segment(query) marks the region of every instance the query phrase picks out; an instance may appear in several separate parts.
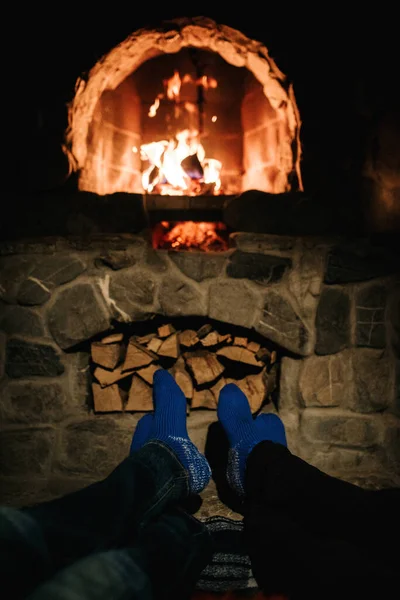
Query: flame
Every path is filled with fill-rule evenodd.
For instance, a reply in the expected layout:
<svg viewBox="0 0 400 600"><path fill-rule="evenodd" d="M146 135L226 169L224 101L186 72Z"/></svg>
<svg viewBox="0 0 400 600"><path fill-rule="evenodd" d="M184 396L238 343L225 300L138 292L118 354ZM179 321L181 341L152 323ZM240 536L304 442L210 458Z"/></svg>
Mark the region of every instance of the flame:
<svg viewBox="0 0 400 600"><path fill-rule="evenodd" d="M183 249L188 250L193 249L206 251L225 250L229 247L224 237L224 232L226 232L226 225L216 222L198 222L188 221L171 224L163 220L158 226L162 229L156 233L155 247L165 249Z"/></svg>
<svg viewBox="0 0 400 600"><path fill-rule="evenodd" d="M217 87L217 82L214 78L204 75L196 79L187 74L181 79L179 72L175 70L171 78L163 81L165 91L157 96L148 113L149 118L155 117L163 99L167 99L173 104L175 120L186 116L187 127L179 129L167 140L156 141L140 145L140 156L142 161L148 163L142 174L142 186L146 192L164 195L178 195L217 194L221 193L221 177L222 163L216 159L206 157L206 152L202 143L199 128L194 127L192 123L199 112L199 107L191 102L182 102L180 97L182 83L191 83L206 89L212 89ZM214 114L211 120L215 122L217 118Z"/></svg>

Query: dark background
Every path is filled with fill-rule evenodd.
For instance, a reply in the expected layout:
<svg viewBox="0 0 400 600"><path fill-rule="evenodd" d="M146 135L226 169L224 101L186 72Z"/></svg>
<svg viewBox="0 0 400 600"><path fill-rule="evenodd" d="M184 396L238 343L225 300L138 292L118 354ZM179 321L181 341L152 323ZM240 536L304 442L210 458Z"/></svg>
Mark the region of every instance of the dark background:
<svg viewBox="0 0 400 600"><path fill-rule="evenodd" d="M136 29L158 23L165 19L183 16L205 16L240 30L249 37L263 42L279 67L293 84L302 121L303 171L305 189L311 191L329 186L332 180L337 188L353 185L354 173L360 173L369 134L383 114L399 111L399 43L397 11L388 4L377 3L370 8L366 4L355 7L350 3L291 7L287 2L277 6L265 2L211 3L187 2L162 5L156 2L152 7L147 0L143 3L77 4L52 6L36 5L28 10L21 7L18 20L5 24L10 39L15 34L18 38L18 55L14 56L19 75L20 93L15 94L22 106L17 119L19 144L29 142L29 149L17 163L18 179L14 189L32 191L53 189L65 183L66 162L60 149L66 125L67 103L72 99L77 78L90 70L101 57Z"/></svg>

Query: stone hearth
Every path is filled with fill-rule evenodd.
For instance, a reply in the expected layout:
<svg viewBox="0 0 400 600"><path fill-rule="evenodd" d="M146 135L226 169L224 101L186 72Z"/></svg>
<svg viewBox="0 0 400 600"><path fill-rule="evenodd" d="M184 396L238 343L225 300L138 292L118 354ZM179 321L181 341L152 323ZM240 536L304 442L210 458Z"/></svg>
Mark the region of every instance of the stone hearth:
<svg viewBox="0 0 400 600"><path fill-rule="evenodd" d="M218 253L153 250L148 234L63 237L1 244L0 275L1 479L2 501L18 505L58 495L106 476L126 454L134 427L142 413L96 414L93 409L89 364L90 340L123 324L148 321L158 315L169 319L196 316L243 328L262 336L280 350L279 399L276 406L268 405L264 409L278 411L286 426L291 450L325 471L369 487L380 487L400 483L400 304L399 254L366 238L293 237L239 232L230 235L230 250ZM208 426L217 419L215 410L192 410L187 420L194 441L203 449Z"/></svg>

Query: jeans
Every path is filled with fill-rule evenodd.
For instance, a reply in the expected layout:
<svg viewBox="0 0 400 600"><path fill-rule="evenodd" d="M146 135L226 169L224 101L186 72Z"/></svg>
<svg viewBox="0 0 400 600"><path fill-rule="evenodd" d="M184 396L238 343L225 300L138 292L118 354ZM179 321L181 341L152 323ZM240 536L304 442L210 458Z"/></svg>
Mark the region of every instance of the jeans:
<svg viewBox="0 0 400 600"><path fill-rule="evenodd" d="M33 600L88 600L173 598L189 596L199 575L212 555L211 538L203 525L178 506L189 494L187 473L171 450L160 442L151 442L123 461L105 480L58 499L35 506L19 510L4 507L0 509L0 574L4 600L26 598Z"/></svg>

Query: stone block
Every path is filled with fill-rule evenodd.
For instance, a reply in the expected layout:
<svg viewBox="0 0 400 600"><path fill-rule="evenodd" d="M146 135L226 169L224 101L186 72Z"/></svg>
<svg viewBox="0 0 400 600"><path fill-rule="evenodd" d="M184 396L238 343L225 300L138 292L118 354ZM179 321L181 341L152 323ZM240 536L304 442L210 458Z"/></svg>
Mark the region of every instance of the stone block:
<svg viewBox="0 0 400 600"><path fill-rule="evenodd" d="M392 290L388 299L387 308L387 313L386 317L388 328L388 341L393 353L398 361L400 358L400 284L397 284Z"/></svg>
<svg viewBox="0 0 400 600"><path fill-rule="evenodd" d="M0 406L0 414L4 423L20 423L33 424L57 422L64 418L68 409L66 405L63 388L61 384L57 382L48 382L44 383L38 382L19 381L9 383L3 393L3 397Z"/></svg>
<svg viewBox="0 0 400 600"><path fill-rule="evenodd" d="M31 337L42 337L45 335L43 323L41 317L33 310L20 306L3 306L0 311L0 330L3 331L9 335L19 335Z"/></svg>
<svg viewBox="0 0 400 600"><path fill-rule="evenodd" d="M236 250L230 257L227 267L227 275L233 278L243 278L253 280L258 283L265 285L279 281L287 270L291 267L292 262L290 258L249 252L244 252L240 250Z"/></svg>
<svg viewBox="0 0 400 600"><path fill-rule="evenodd" d="M95 264L100 267L104 265L116 271L134 266L143 259L146 249L144 239L142 244L136 244L132 246L130 245L127 249L121 250L110 250L101 254L98 258L95 259Z"/></svg>
<svg viewBox="0 0 400 600"><path fill-rule="evenodd" d="M109 327L110 321L106 306L100 295L95 290L94 286L89 283L76 283L69 287L59 291L56 296L55 300L49 308L47 314L48 326L53 337L60 347L65 350L71 348L77 344L87 340L97 334L107 330Z"/></svg>
<svg viewBox="0 0 400 600"><path fill-rule="evenodd" d="M359 348L354 351L353 360L354 394L349 398L347 398L347 407L358 412L364 413L368 413L381 411L393 405L394 393L394 383L392 373L392 367L387 354L380 350L366 349Z"/></svg>
<svg viewBox="0 0 400 600"><path fill-rule="evenodd" d="M62 361L61 356L53 346L47 344L28 342L18 338L12 338L8 340L6 348L6 372L9 377L14 378L37 376L53 377L60 375L64 372L64 367Z"/></svg>
<svg viewBox="0 0 400 600"><path fill-rule="evenodd" d="M6 336L1 330L0 333L0 381L3 377L5 372L6 348Z"/></svg>
<svg viewBox="0 0 400 600"><path fill-rule="evenodd" d="M355 300L356 308L356 345L374 348L384 348L386 343L385 320L385 311L388 291L386 285L378 283L374 283L362 288L357 291Z"/></svg>
<svg viewBox="0 0 400 600"><path fill-rule="evenodd" d="M400 419L390 415L385 415L385 427L384 448L389 468L394 471L397 476L400 476Z"/></svg>
<svg viewBox="0 0 400 600"><path fill-rule="evenodd" d="M333 354L347 347L350 342L350 299L348 294L342 289L325 287L321 294L316 316L316 343L315 350L316 354L322 355Z"/></svg>
<svg viewBox="0 0 400 600"><path fill-rule="evenodd" d="M224 280L220 280L211 283L209 290L209 317L224 322L240 326L249 328L253 327L260 310L262 301L262 296L252 289L245 281Z"/></svg>
<svg viewBox="0 0 400 600"><path fill-rule="evenodd" d="M256 331L263 335L267 338L292 352L301 355L308 355L311 351L311 347L308 329L302 319L293 308L287 299L277 292L270 290L264 297L264 304L260 318L255 327Z"/></svg>
<svg viewBox="0 0 400 600"><path fill-rule="evenodd" d="M18 291L21 284L29 275L35 264L35 259L29 259L19 256L9 256L1 258L0 262L0 300L11 304L17 302Z"/></svg>
<svg viewBox="0 0 400 600"><path fill-rule="evenodd" d="M300 374L302 366L302 359L295 359L285 356L283 356L281 361L279 385L280 389L279 398L279 411L291 412L300 409L301 405L300 387L299 386Z"/></svg>
<svg viewBox="0 0 400 600"><path fill-rule="evenodd" d="M221 273L227 260L227 256L223 253L206 252L189 252L169 251L168 255L180 270L187 276L199 282L206 279L218 277Z"/></svg>
<svg viewBox="0 0 400 600"><path fill-rule="evenodd" d="M71 281L80 275L86 268L85 264L79 259L70 255L56 255L41 257L30 272L29 277L24 280L20 285L17 298L19 303L25 305L40 305L45 303L51 296L52 290L58 286Z"/></svg>
<svg viewBox="0 0 400 600"><path fill-rule="evenodd" d="M134 428L124 428L120 421L115 419L98 417L71 424L62 432L61 449L57 465L60 470L72 474L81 474L94 478L106 477L128 454ZM142 415L138 414L138 418Z"/></svg>
<svg viewBox="0 0 400 600"><path fill-rule="evenodd" d="M15 477L17 478L4 476L0 478L0 504L3 506L8 506L16 508L24 507L48 500L47 487L47 478L43 476L33 475L33 477L29 475Z"/></svg>
<svg viewBox="0 0 400 600"><path fill-rule="evenodd" d="M358 472L358 474L376 472L382 469L382 463L376 452L366 449L355 449L343 448L338 446L322 449L312 444L305 448L300 453L300 457L325 473L341 478L346 474Z"/></svg>
<svg viewBox="0 0 400 600"><path fill-rule="evenodd" d="M331 248L328 254L324 279L324 282L328 284L336 284L366 281L398 272L400 267L398 258L389 251L384 248L375 248L368 245L362 239L358 243L338 245Z"/></svg>
<svg viewBox="0 0 400 600"><path fill-rule="evenodd" d="M259 234L243 232L234 232L229 236L235 247L236 247L245 252L267 253L278 250L283 251L288 251L293 249L296 242L296 238L285 236L263 234Z"/></svg>
<svg viewBox="0 0 400 600"><path fill-rule="evenodd" d="M55 431L51 429L42 428L40 429L32 429L21 431L9 431L3 430L0 434L0 474L16 476L19 475L45 475L48 471L50 467L52 459L55 440Z"/></svg>
<svg viewBox="0 0 400 600"><path fill-rule="evenodd" d="M351 365L351 355L349 351L343 351L335 355L321 356L311 356L303 361L300 379L300 391L303 402L306 407L326 407L339 406L343 407L350 403L353 393L353 377Z"/></svg>
<svg viewBox="0 0 400 600"><path fill-rule="evenodd" d="M156 280L146 272L136 268L131 269L123 269L111 274L109 281L109 293L104 296L111 309L114 308L114 316L119 320L139 320L149 315L154 301L156 286ZM103 292L104 295L104 286L102 286Z"/></svg>
<svg viewBox="0 0 400 600"><path fill-rule="evenodd" d="M147 247L145 258L146 265L154 272L163 273L167 271L169 267L167 263L167 258L168 252L161 250L155 250L151 247Z"/></svg>
<svg viewBox="0 0 400 600"><path fill-rule="evenodd" d="M187 316L192 315L205 316L207 312L207 304L204 292L198 287L189 283L181 278L167 275L163 278L159 292L159 300L162 314L169 316Z"/></svg>
<svg viewBox="0 0 400 600"><path fill-rule="evenodd" d="M349 412L344 412L337 409L319 408L307 408L302 412L301 425L301 432L305 439L310 442L320 442L333 445L346 446L352 448L370 448L378 445L382 443L382 437L383 433L381 419L376 415L359 415Z"/></svg>

